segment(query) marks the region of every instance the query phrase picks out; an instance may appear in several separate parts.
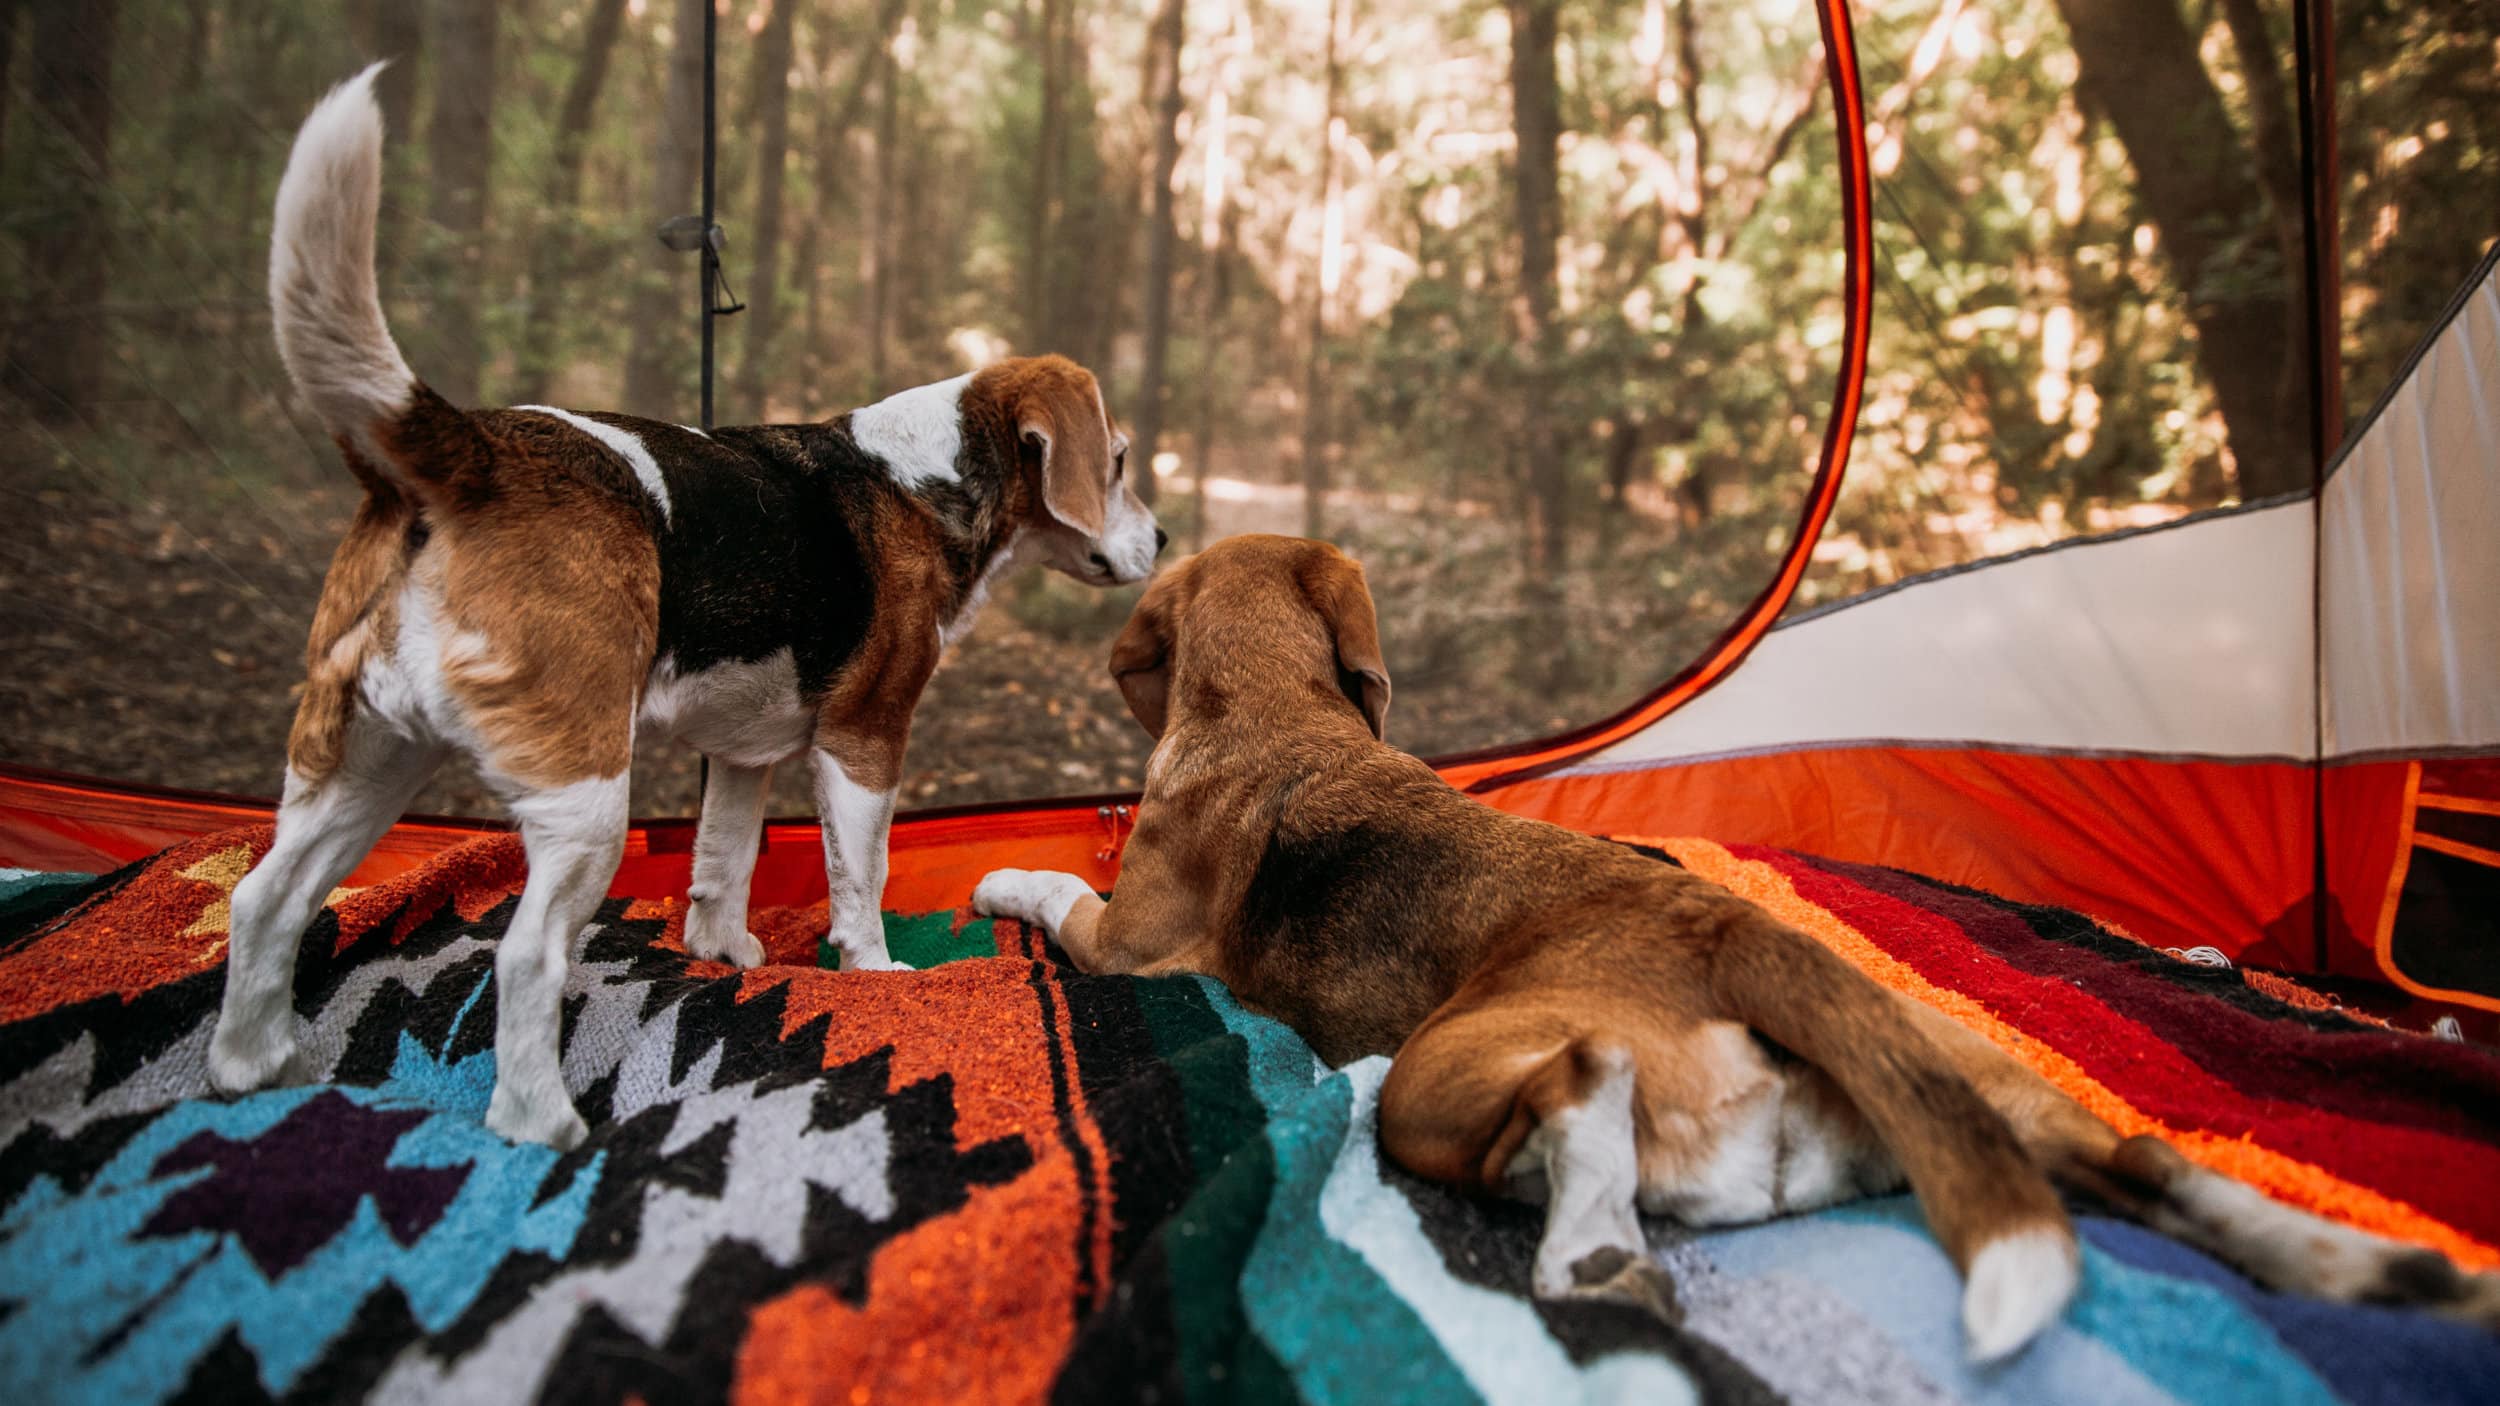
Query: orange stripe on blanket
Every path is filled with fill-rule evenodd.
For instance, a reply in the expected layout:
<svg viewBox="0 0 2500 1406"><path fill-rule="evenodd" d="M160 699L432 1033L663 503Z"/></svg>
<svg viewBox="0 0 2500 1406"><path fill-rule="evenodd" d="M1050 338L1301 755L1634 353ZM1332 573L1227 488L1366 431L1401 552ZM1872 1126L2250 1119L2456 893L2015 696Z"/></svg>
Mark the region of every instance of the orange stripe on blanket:
<svg viewBox="0 0 2500 1406"><path fill-rule="evenodd" d="M1991 1040L2125 1135L2151 1134L2163 1138L2195 1162L2249 1184L2278 1199L2354 1227L2441 1250L2467 1268L2500 1268L2500 1250L2406 1203L2248 1139L2175 1129L2148 1115L2050 1045L1997 1016L1968 994L1939 986L1874 943L1837 915L1799 895L1788 878L1770 864L1739 858L1710 840L1619 836L1623 840L1667 850L1694 873L1726 887L1814 937L1882 985L1936 1009Z"/></svg>

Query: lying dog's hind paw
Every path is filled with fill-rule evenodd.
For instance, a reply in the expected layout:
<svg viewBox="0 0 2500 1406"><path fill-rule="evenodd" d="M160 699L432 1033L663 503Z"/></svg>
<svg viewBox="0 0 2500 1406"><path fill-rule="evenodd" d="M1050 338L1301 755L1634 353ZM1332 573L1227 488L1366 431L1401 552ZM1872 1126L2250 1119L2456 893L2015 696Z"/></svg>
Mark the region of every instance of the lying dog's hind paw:
<svg viewBox="0 0 2500 1406"><path fill-rule="evenodd" d="M1672 1327L1683 1319L1673 1280L1657 1263L1642 1255L1610 1245L1591 1252L1571 1266L1573 1283L1566 1297L1619 1304L1639 1309Z"/></svg>

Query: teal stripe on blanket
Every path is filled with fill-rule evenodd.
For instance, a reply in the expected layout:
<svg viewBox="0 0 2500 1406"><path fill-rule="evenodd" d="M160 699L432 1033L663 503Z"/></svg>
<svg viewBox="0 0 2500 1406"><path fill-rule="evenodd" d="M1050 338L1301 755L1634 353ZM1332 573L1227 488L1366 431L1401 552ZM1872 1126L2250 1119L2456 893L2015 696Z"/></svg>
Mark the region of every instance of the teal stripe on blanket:
<svg viewBox="0 0 2500 1406"><path fill-rule="evenodd" d="M1697 1383L1662 1353L1619 1351L1582 1368L1576 1365L1533 1305L1516 1295L1462 1281L1450 1271L1441 1249L1428 1237L1414 1203L1382 1179L1376 1131L1379 1092L1390 1065L1386 1057L1371 1057L1347 1066L1330 1081L1346 1083L1353 1098L1347 1133L1320 1199L1319 1219L1329 1234L1355 1252L1419 1314L1478 1392L1491 1401L1548 1402L1578 1397L1591 1401L1638 1401L1661 1406L1697 1398Z"/></svg>
<svg viewBox="0 0 2500 1406"><path fill-rule="evenodd" d="M1651 1352L1620 1353L1575 1365L1526 1299L1462 1282L1450 1273L1406 1197L1383 1182L1377 1158L1376 1106L1388 1061L1375 1058L1329 1072L1285 1026L1247 1012L1210 982L1209 1001L1251 1050L1252 1089L1268 1109L1267 1135L1277 1165L1268 1218L1243 1274L1244 1310L1310 1402L1485 1401L1499 1402L1644 1401L1666 1406L1698 1399L1694 1384L1674 1362Z"/></svg>
<svg viewBox="0 0 2500 1406"><path fill-rule="evenodd" d="M1346 1080L1323 1072L1306 1045L1281 1024L1244 1011L1219 985L1209 981L1206 995L1229 1029L1248 1045L1252 1089L1269 1113L1265 1135L1275 1157L1275 1176L1265 1222L1244 1268L1241 1284L1244 1313L1310 1403L1437 1403L1475 1400L1476 1396L1415 1313L1353 1253L1325 1233L1318 1214L1321 1189L1348 1133L1351 1096Z"/></svg>
<svg viewBox="0 0 2500 1406"><path fill-rule="evenodd" d="M1287 1400L1294 1394L1281 1366L1245 1320L1239 1274L1263 1224L1274 1176L1273 1154L1263 1135L1265 1114L1250 1086L1248 1045L1218 1017L1208 993L1220 989L1196 977L1139 979L1134 988L1161 1057L1182 1084L1191 1162L1200 1180L1194 1192L1154 1231L1168 1262L1168 1286L1176 1375L1188 1402Z"/></svg>

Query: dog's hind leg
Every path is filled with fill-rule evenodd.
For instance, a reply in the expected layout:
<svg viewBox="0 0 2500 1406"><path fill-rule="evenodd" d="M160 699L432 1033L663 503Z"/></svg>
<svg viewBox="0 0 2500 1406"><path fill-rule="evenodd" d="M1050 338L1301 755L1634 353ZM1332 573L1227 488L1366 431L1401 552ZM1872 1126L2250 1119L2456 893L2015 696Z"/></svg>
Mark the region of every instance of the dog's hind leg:
<svg viewBox="0 0 2500 1406"><path fill-rule="evenodd" d="M1675 1317L1673 1287L1649 1256L1637 1212L1640 1178L1635 1063L1628 1051L1575 1034L1541 1012L1481 1008L1449 1018L1435 1017L1401 1048L1381 1091L1380 1124L1382 1144L1393 1160L1420 1174L1511 1194L1546 1206L1546 1221L1533 1263L1530 1288L1539 1298L1599 1298L1630 1303L1666 1319Z"/></svg>
<svg viewBox="0 0 2500 1406"><path fill-rule="evenodd" d="M1541 1175L1546 1189L1547 1219L1534 1261L1532 1284L1537 1296L1551 1298L1585 1294L1613 1297L1644 1282L1634 1270L1647 1262L1646 1243L1637 1218L1639 1167L1634 1112L1634 1063L1625 1052L1579 1045L1535 1076L1522 1091L1522 1099L1538 1121L1507 1169L1515 1175Z"/></svg>
<svg viewBox="0 0 2500 1406"><path fill-rule="evenodd" d="M440 748L402 735L368 717L355 717L349 723L336 767L312 779L289 767L271 849L235 888L231 898L226 990L207 1059L212 1084L229 1095L263 1088L287 1076L297 1048L291 997L296 955L303 935L325 900L396 821L440 760Z"/></svg>
<svg viewBox="0 0 2500 1406"><path fill-rule="evenodd" d="M528 854L529 878L496 955L496 1081L485 1124L503 1137L571 1149L587 1132L564 1087L560 1060L561 996L571 942L594 914L617 868L628 825L628 774L620 774L527 791L511 803Z"/></svg>
<svg viewBox="0 0 2500 1406"><path fill-rule="evenodd" d="M765 956L761 944L747 929L748 898L760 837L770 767L742 767L715 759L704 798L695 844L684 940L690 957L726 961L747 969L761 964Z"/></svg>

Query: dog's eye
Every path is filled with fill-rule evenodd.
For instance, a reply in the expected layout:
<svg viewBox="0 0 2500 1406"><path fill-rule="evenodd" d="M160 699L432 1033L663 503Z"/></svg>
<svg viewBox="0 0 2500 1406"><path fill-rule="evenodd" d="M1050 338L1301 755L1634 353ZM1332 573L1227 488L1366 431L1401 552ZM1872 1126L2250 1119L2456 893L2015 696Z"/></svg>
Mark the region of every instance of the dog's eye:
<svg viewBox="0 0 2500 1406"><path fill-rule="evenodd" d="M1120 482L1124 474L1126 450L1122 449L1115 454L1114 467L1110 480L1115 484Z"/></svg>

